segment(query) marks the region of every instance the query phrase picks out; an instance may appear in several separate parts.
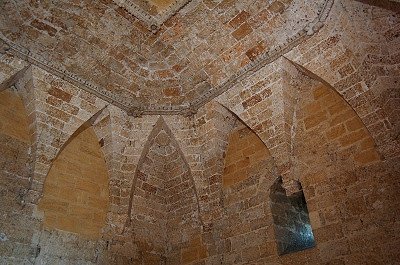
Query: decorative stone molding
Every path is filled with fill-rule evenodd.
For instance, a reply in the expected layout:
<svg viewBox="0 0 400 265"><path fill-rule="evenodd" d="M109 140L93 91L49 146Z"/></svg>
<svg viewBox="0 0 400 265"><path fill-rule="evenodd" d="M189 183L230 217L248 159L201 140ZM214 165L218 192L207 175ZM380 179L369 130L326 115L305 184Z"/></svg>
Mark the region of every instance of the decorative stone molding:
<svg viewBox="0 0 400 265"><path fill-rule="evenodd" d="M0 52L4 53L9 53L54 75L70 83L71 83L79 88L97 96L98 97L126 111L128 111L137 105L130 100L119 97L111 92L94 84L91 82L80 77L74 73L64 69L61 65L46 59L42 56L38 54L34 53L28 49L13 42L9 40L4 36L0 33L0 40L1 46Z"/></svg>
<svg viewBox="0 0 400 265"><path fill-rule="evenodd" d="M193 101L189 104L175 105L145 105L141 103L139 98L128 98L116 95L109 91L96 85L89 81L82 78L77 75L66 70L60 65L46 59L42 56L34 53L28 49L17 44L9 40L0 33L0 53L9 53L43 69L54 75L59 77L64 80L71 83L79 88L95 95L109 103L118 107L124 110L133 116L152 115L179 115L190 116L197 112L197 110L216 97L222 94L231 88L238 82L250 76L268 64L273 62L318 32L323 26L333 6L334 0L325 0L315 19L307 24L304 28L289 38L283 43L269 50L250 63L233 75L225 82L219 86L211 89ZM167 13L172 14L174 9L178 10L191 1L185 1L176 1L168 10L163 13L162 18L165 19ZM132 3L131 1L125 0L113 0L119 5Z"/></svg>
<svg viewBox="0 0 400 265"><path fill-rule="evenodd" d="M183 7L193 0L175 0L164 10L160 13L156 15L152 15L150 14L134 3L134 0L113 0L116 4L127 11L134 16L141 20L147 26L149 30L153 32L157 32L163 23L167 21L170 18Z"/></svg>
<svg viewBox="0 0 400 265"><path fill-rule="evenodd" d="M238 82L250 76L265 66L273 62L318 32L323 26L329 14L335 0L326 0L321 8L318 12L318 16L311 22L310 22L301 30L294 35L288 38L285 43L271 49L258 57L252 62L247 65L232 76L223 84L210 90L192 102L192 104L194 109L198 109L214 98L222 94L232 87Z"/></svg>

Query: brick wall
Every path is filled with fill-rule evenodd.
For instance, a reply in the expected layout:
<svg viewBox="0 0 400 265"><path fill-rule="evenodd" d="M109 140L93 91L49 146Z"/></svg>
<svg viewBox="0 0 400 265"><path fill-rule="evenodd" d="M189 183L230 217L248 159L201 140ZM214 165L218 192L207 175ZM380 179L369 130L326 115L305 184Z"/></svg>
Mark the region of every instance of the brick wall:
<svg viewBox="0 0 400 265"><path fill-rule="evenodd" d="M0 224L0 260L7 264L30 262L80 264L158 264L162 262L174 264L392 264L398 261L399 227L398 179L399 173L398 108L398 18L393 12L353 1L335 1L331 15L321 31L286 54L287 59L281 58L237 83L215 101L209 102L191 117L165 116L166 124L158 131L153 129L159 116L130 117L123 111L78 88L33 65L15 85L28 114L23 114L21 102L8 90L0 95L0 160L2 215L6 220ZM292 13L308 17L319 3L280 1L201 1L187 7L155 36L145 33L134 18L107 0L95 6L91 3L78 3L87 12L85 17L63 11L63 7L76 9L72 3L3 2L6 12L0 14L1 32L37 51L39 42L31 42L38 37L45 51L53 50L56 62L68 54L65 67L123 96L140 95L144 100L177 103L192 99L211 87L222 83L268 48L282 41L282 37L300 27L287 17ZM48 220L49 208L42 214L36 209L49 168L57 169L55 158L77 129L93 118L94 134L81 146L99 141L109 179L109 204L103 227L93 218L94 208L75 215L94 223L97 229L72 230L77 225L57 227L77 233L52 229ZM316 241L316 248L286 255L278 256L271 206L270 189L281 173L285 184L301 181ZM28 64L24 61L0 54L0 81L7 80ZM83 36L64 37L63 45L55 45L54 36L65 30L80 32ZM40 17L43 9L50 6L52 19ZM71 14L74 24L64 25L56 17L64 19ZM128 47L142 43L142 55ZM85 164L86 154L72 160L78 164ZM100 190L97 182L81 188ZM162 92L157 100L151 92L153 87ZM23 30L12 30L24 21ZM58 190L52 197L66 195ZM99 15L105 16L104 20L92 20ZM48 182L55 177L51 171ZM45 190L43 204L48 199ZM80 206L69 200L69 205Z"/></svg>
<svg viewBox="0 0 400 265"><path fill-rule="evenodd" d="M232 129L229 135L228 145L224 161L225 167L223 177L223 199L222 203L223 213L223 217L216 222L220 228L223 245L221 247L222 255L221 260L223 264L243 264L254 263L262 257L272 255L275 248L272 240L273 234L273 228L270 224L269 220L272 216L268 210L268 190L273 181L276 176L276 166L267 148L253 131L244 125L240 120L236 120L236 127Z"/></svg>
<svg viewBox="0 0 400 265"><path fill-rule="evenodd" d="M268 206L259 211L261 226L265 229L263 242L269 244L269 251L261 252L259 246L248 249L246 238L255 222L248 226L240 219L234 215L227 215L227 221L221 221L222 230L230 231L234 236L228 237L231 248L224 256L227 262L239 264L251 261L262 264L270 262L274 264L322 264L326 262L336 262L340 264L362 264L372 258L376 262L385 264L397 258L393 252L385 254L382 245L399 240L390 236L378 240L369 247L366 243L370 235L385 234L385 229L396 230L396 218L392 219L393 211L398 213L399 205L390 199L397 194L395 190L398 186L393 178L399 171L393 167L398 159L383 160L369 131L348 103L330 87L303 75L296 74L295 70L285 67L282 73L285 86L295 86L294 95L294 105L282 106L292 109L293 124L290 130L290 146L288 154L291 167L287 178L299 179L302 183L317 247L308 250L282 256L278 255L272 221L272 214L269 208L270 199L266 197L251 198L257 190L254 184L261 180L255 177L240 181L225 191L236 203L231 205L228 199L224 200L228 214L230 207L235 207L233 212L240 212L239 216L244 215L250 202L252 206L267 202ZM238 90L221 97L220 101L245 120L250 127L257 128L257 118L243 111ZM265 178L270 179L267 189L271 187L274 180L274 174L266 174ZM254 130L265 143L264 130ZM253 108L264 108L261 101ZM381 221L377 227L373 217ZM240 224L243 231L234 226ZM228 150L227 159L231 157ZM270 169L274 168L273 160ZM251 190L248 194L244 190ZM362 254L370 251L368 255ZM244 191L240 192L239 186ZM272 156L277 153L271 152Z"/></svg>
<svg viewBox="0 0 400 265"><path fill-rule="evenodd" d="M335 261L347 264L363 264L371 255L379 263L386 263L394 257L386 254L381 249L367 255L360 255L370 250L370 246L360 239L368 240L372 231L376 233L385 233L380 228L372 229L373 224L368 216L377 211L381 211L382 216L391 215L384 207L379 210L374 208L373 204L378 201L391 206L394 211L399 207L380 196L393 196L394 189L379 187L380 182L376 182L376 170L388 177L397 173L385 165L395 162L390 160L382 162L376 150L373 139L354 111L340 96L326 86L311 82L309 89L302 89L297 115L298 120L296 138L294 150L296 169L302 182L309 210L317 247L303 256L312 256L317 253L319 262ZM380 218L382 227L391 226L393 221L384 221ZM361 188L368 183L376 183L369 189ZM356 227L350 225L357 220L363 225ZM386 178L384 186L393 181ZM385 244L383 240L372 244ZM360 180L360 172L365 172ZM284 261L290 257L282 257Z"/></svg>

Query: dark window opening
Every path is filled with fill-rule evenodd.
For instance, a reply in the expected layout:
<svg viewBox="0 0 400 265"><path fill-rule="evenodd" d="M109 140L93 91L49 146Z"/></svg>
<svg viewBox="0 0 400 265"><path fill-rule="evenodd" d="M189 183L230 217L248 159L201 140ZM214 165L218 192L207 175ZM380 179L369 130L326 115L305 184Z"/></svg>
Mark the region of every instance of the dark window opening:
<svg viewBox="0 0 400 265"><path fill-rule="evenodd" d="M270 198L271 200L271 207L279 256L280 255L291 253L314 247L315 243L306 202L303 192L301 191L290 196L287 196L285 190L282 186L282 178L279 178L271 188Z"/></svg>

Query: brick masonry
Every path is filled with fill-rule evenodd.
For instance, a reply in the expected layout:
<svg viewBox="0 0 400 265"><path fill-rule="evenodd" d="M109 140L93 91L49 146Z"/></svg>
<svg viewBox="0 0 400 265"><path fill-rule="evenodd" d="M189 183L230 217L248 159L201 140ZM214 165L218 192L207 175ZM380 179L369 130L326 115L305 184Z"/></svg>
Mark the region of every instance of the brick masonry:
<svg viewBox="0 0 400 265"><path fill-rule="evenodd" d="M207 102L190 115L147 115L132 117L123 109L81 88L74 82L32 64L32 59L19 59L0 47L0 187L1 213L5 221L0 221L0 263L12 264L230 264L395 264L400 259L397 249L399 243L399 162L398 15L389 9L354 1L336 0L323 27L271 62L244 76L216 98ZM193 1L163 25L157 35L150 34L139 21L109 1L102 1L95 7L90 3L41 3L4 1L0 31L9 38L47 56L54 64L62 62L67 70L80 72L83 77L123 98L173 106L188 102L220 85L283 39L304 26L289 18L292 12L311 17L322 2L317 1L305 9L303 1ZM280 176L287 195L303 190L316 243L314 249L278 256L271 188ZM78 185L76 190L91 189L84 201L76 191L66 202L71 212L78 211L82 204L94 205L74 216L58 210L59 220L70 218L73 225L63 226L57 221L50 224L51 205L45 203L50 197L60 202L65 194L62 182L52 181L62 174L88 185ZM77 143L91 152L75 156L57 173L57 165L69 151L78 154ZM90 171L89 161L102 166ZM20 10L25 23L13 13ZM85 17L75 11L84 7ZM102 216L94 218L94 211L100 211ZM56 45L56 35L64 40ZM53 182L53 193L47 184ZM11 24L18 25L13 32Z"/></svg>

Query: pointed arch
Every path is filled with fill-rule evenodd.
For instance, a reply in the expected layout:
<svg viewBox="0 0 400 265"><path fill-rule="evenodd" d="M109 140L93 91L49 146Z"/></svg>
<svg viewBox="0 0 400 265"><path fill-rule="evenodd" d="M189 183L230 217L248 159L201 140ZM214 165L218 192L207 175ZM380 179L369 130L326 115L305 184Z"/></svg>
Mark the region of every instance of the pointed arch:
<svg viewBox="0 0 400 265"><path fill-rule="evenodd" d="M371 130L371 128L374 124L381 123L383 118L378 115L362 115L360 112L357 101L349 101L343 94L324 79L311 71L305 67L289 59L285 58L288 62L295 66L301 73L310 78L316 81L322 83L326 87L337 95L345 102L348 107L352 109L357 116L362 122L364 126L372 137L381 155L385 156L385 151L383 147L387 142L387 135L382 133L375 133L374 134L375 130ZM392 139L393 142L396 142L396 139ZM381 107L376 106L377 110ZM400 143L396 144L400 147ZM376 103L371 102L372 105ZM395 134L389 134L394 135Z"/></svg>
<svg viewBox="0 0 400 265"><path fill-rule="evenodd" d="M109 173L109 183L110 207L109 214L107 219L109 231L114 231L108 234L112 237L123 232L128 216L127 214L129 206L130 194L135 173L136 168L146 142L148 136L153 129L157 117L153 116L139 117L131 117L124 111L114 106L109 105L96 120L93 126L102 147Z"/></svg>
<svg viewBox="0 0 400 265"><path fill-rule="evenodd" d="M59 229L65 231L76 233L86 238L92 239L96 239L100 238L102 231L106 224L106 218L109 208L109 177L107 168L103 154L97 137L92 126L81 126L76 133L60 151L53 163L45 180L42 196L38 204L38 209L43 211L44 220L44 226L50 229Z"/></svg>
<svg viewBox="0 0 400 265"><path fill-rule="evenodd" d="M219 101L219 102L225 109L231 113L248 128L253 132L254 132L257 137L262 141L270 153L271 153L275 166L278 167L277 156L275 155L273 150L274 146L271 145L269 141L262 136L263 131L257 129L259 126L259 124L253 124L249 122L250 121L244 119L243 113L236 111L232 108L229 107L225 102ZM278 170L281 174L281 170L278 168Z"/></svg>
<svg viewBox="0 0 400 265"><path fill-rule="evenodd" d="M216 193L220 193L219 188L211 187L222 183L223 164L224 154L226 150L228 133L232 130L235 118L231 112L230 112L219 103L215 101L211 101L194 116L190 117L177 117L173 116L164 118L168 126L173 129L177 141L189 164L199 193L208 193L199 196L202 210L209 207L202 207L205 202L200 198L210 198L210 194L209 190L213 189Z"/></svg>
<svg viewBox="0 0 400 265"><path fill-rule="evenodd" d="M103 101L95 97L60 79L35 66L31 66L26 69L21 77L15 84L16 89L21 96L28 112L30 133L33 140L32 149L30 188L26 197L26 202L36 204L41 196L44 182L53 161L62 146L79 127L88 120L107 104Z"/></svg>
<svg viewBox="0 0 400 265"><path fill-rule="evenodd" d="M175 137L162 116L160 116L148 138L136 169L130 195L128 214L124 230L125 235L131 235L133 240L142 253L141 259L145 260L149 257L159 260L174 260L180 257L180 252L184 251L186 244L193 237L199 237L203 226L200 210L199 197L190 167Z"/></svg>
<svg viewBox="0 0 400 265"><path fill-rule="evenodd" d="M285 56L328 82L352 107L368 129L377 145L381 154L388 159L399 156L400 143L396 137L396 126L397 122L385 108L385 96L380 99L379 94L390 94L386 86L378 83L387 78L399 77L398 69L399 63L399 44L397 36L399 22L388 19L396 16L395 8L384 9L387 5L395 5L388 0L382 1L359 0L361 1L337 1L332 11L332 23L311 38L311 41L300 44L299 49L288 52ZM378 11L382 17L388 18L384 20L374 15Z"/></svg>
<svg viewBox="0 0 400 265"><path fill-rule="evenodd" d="M131 188L129 203L128 212L128 217L127 221L125 225L130 224L131 220L132 211L133 203L133 198L136 186L136 183L140 173L139 169L143 164L150 149L153 144L154 144L155 138L161 131L164 131L170 138L172 145L176 147L179 153L182 158L185 165L189 172L189 177L194 189L198 212L200 213L200 209L198 192L196 188L195 182L192 175L190 167L176 139L168 126L162 116L160 116L155 124L153 129L148 137L147 141L142 151L142 153L135 171Z"/></svg>
<svg viewBox="0 0 400 265"><path fill-rule="evenodd" d="M51 159L51 163L47 171L47 173L43 180L43 186L46 181L46 179L50 172L54 164L54 160L55 162L63 152L66 147L70 145L70 143L76 139L81 133L87 130L93 126L98 117L102 114L104 110L108 106L104 106L104 107L94 114L86 121L77 128L72 134L63 144L58 150L55 156ZM103 152L103 156L104 158L104 154Z"/></svg>
<svg viewBox="0 0 400 265"><path fill-rule="evenodd" d="M221 106L222 106L234 116L237 120L238 121L242 124L257 137L258 140L262 142L266 149L269 155L271 155L272 160L273 162L274 170L277 170L277 167L275 159L272 155L268 147L258 133L255 131L242 119L231 110L226 107L226 106L221 104Z"/></svg>
<svg viewBox="0 0 400 265"><path fill-rule="evenodd" d="M239 122L229 134L227 150L226 151L224 161L223 186L225 189L247 180L256 176L263 177L265 174L264 170L271 171L269 170L276 171L276 164L268 149L260 138L254 132L254 131L239 120L237 121Z"/></svg>
<svg viewBox="0 0 400 265"><path fill-rule="evenodd" d="M280 175L289 174L291 162L290 157L292 142L292 131L294 116L295 114L294 109L298 96L298 83L292 83L286 79L294 80L298 75L298 71L291 65L281 58L261 69L252 76L249 77L240 84L236 84L234 88L218 97L217 101L235 114L249 127L255 132L268 148L274 158L276 164Z"/></svg>
<svg viewBox="0 0 400 265"><path fill-rule="evenodd" d="M81 133L89 128L93 126L98 118L108 106L109 105L106 105L86 121L79 127L75 130L73 134L65 141L58 151L56 155L52 161L55 161L65 148L65 147L69 145L71 141L72 141ZM49 171L51 168L50 166L50 168Z"/></svg>

